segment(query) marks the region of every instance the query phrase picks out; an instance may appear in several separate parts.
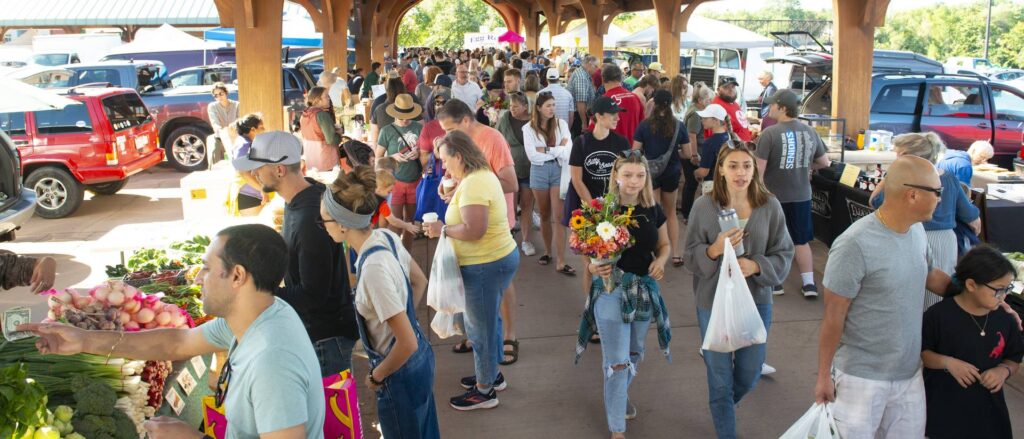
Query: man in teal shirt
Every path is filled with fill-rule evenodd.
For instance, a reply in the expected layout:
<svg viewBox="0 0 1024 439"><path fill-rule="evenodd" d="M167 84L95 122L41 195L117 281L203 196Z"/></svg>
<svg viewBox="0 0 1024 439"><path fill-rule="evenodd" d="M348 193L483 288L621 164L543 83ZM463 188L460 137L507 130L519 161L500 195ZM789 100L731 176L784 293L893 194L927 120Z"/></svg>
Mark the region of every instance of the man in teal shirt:
<svg viewBox="0 0 1024 439"><path fill-rule="evenodd" d="M624 87L629 90L633 90L641 78L642 77L644 68L642 64L635 64L632 68L630 75L623 82Z"/></svg>
<svg viewBox="0 0 1024 439"><path fill-rule="evenodd" d="M272 229L263 225L249 224L222 229L209 247L195 283L202 286L203 307L206 312L219 317L199 327L190 329L164 329L129 333L114 331L89 331L62 324L30 324L19 326L19 330L31 331L42 338L37 342L41 353L67 355L83 352L144 360L185 360L201 355L228 350L215 397L225 410L227 439L273 438L278 439L322 439L325 416L325 399L318 360L299 316L287 303L271 294L283 279L287 265L287 247L282 237ZM159 417L147 421L145 425L151 439L204 438L196 427L178 419Z"/></svg>

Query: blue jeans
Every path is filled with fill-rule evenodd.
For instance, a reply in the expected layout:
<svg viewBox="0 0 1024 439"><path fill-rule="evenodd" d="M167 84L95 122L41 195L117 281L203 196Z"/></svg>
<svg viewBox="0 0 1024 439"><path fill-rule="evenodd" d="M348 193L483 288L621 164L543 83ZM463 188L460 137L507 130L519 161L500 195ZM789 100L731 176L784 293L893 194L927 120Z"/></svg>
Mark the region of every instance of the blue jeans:
<svg viewBox="0 0 1024 439"><path fill-rule="evenodd" d="M357 340L351 340L345 337L339 336L336 337L320 340L313 344L320 365L322 378L337 374L345 370L351 369L351 358L353 347Z"/></svg>
<svg viewBox="0 0 1024 439"><path fill-rule="evenodd" d="M731 353L723 353L703 350L703 359L706 366L709 392L709 405L718 439L736 438L735 406L746 394L753 390L760 376L766 353L766 344L757 344ZM771 328L772 304L755 305L767 331ZM697 307L697 314L702 340L707 329L711 312Z"/></svg>
<svg viewBox="0 0 1024 439"><path fill-rule="evenodd" d="M645 337L651 322L645 321L623 322L621 301L623 292L618 287L610 293L601 293L596 300L594 307L594 313L599 333L601 337L602 367L604 378L604 400L608 427L611 432L625 432L625 418L629 387L637 372L637 363L643 359ZM627 367L616 370L616 365L624 365Z"/></svg>
<svg viewBox="0 0 1024 439"><path fill-rule="evenodd" d="M489 391L491 385L497 379L498 365L503 355L502 324L499 311L503 293L509 287L519 265L519 252L515 248L508 255L494 262L461 266L460 270L466 290L466 307L464 318L466 335L472 344L477 382L481 385L487 385L482 389Z"/></svg>
<svg viewBox="0 0 1024 439"><path fill-rule="evenodd" d="M385 379L385 385L376 392L378 416L383 437L389 439L439 439L440 435L433 393L433 383L435 367L434 355L429 343L421 334L417 334L418 348L400 369ZM384 360L378 357L376 361L371 361L375 366Z"/></svg>

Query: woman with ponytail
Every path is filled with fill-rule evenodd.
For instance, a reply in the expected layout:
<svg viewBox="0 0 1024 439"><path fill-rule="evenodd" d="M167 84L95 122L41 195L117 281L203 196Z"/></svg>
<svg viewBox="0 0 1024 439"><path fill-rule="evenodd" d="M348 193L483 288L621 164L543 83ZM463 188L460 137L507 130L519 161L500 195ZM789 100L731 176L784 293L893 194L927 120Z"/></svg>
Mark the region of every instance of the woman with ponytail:
<svg viewBox="0 0 1024 439"><path fill-rule="evenodd" d="M433 392L435 362L432 349L416 318L415 307L423 293L427 278L405 249L396 234L386 229L373 229L371 222L378 206L374 169L368 166L356 166L351 173L343 173L324 191L318 224L324 228L335 242L344 242L358 253L355 293L356 316L360 337L370 362L370 370L365 379L365 385L376 394L380 427L385 438L418 438L433 439L440 438Z"/></svg>
<svg viewBox="0 0 1024 439"><path fill-rule="evenodd" d="M1002 389L1005 381L1017 371L1024 354L1024 343L1015 317L1001 308L1016 276L1014 265L998 251L988 246L979 246L968 252L958 264L943 300L926 311L923 320L922 353L927 409L926 436L933 439L974 437L995 438L1012 438L1012 432L1008 410Z"/></svg>

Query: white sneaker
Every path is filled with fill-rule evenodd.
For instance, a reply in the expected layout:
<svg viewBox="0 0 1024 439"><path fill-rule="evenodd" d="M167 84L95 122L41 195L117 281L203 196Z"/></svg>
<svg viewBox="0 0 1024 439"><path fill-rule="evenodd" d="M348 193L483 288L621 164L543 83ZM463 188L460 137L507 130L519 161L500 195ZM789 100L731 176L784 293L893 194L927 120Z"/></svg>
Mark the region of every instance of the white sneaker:
<svg viewBox="0 0 1024 439"><path fill-rule="evenodd" d="M532 221L534 229L535 230L539 230L541 227L541 218L538 212L534 211L532 215Z"/></svg>
<svg viewBox="0 0 1024 439"><path fill-rule="evenodd" d="M784 290L782 286L781 285L779 286L773 287L772 295L776 296L780 296L784 294Z"/></svg>
<svg viewBox="0 0 1024 439"><path fill-rule="evenodd" d="M521 250L525 256L532 256L536 254L536 250L534 245L528 241L523 241L521 244Z"/></svg>
<svg viewBox="0 0 1024 439"><path fill-rule="evenodd" d="M704 354L703 356L703 350L702 348L698 348L698 355L703 358Z"/></svg>
<svg viewBox="0 0 1024 439"><path fill-rule="evenodd" d="M776 368L775 368L771 366L766 363L762 364L762 369L761 374L762 376L774 374L776 372L777 372Z"/></svg>

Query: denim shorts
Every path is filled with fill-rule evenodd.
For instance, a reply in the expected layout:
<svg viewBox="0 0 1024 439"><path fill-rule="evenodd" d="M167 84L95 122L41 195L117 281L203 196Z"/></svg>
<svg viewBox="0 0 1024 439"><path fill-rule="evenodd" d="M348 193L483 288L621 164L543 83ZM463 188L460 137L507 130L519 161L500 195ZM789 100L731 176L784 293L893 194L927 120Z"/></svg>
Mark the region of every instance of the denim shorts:
<svg viewBox="0 0 1024 439"><path fill-rule="evenodd" d="M556 160L550 160L541 165L531 164L530 179L530 188L534 190L547 190L553 188L558 188L560 184L562 169Z"/></svg>

